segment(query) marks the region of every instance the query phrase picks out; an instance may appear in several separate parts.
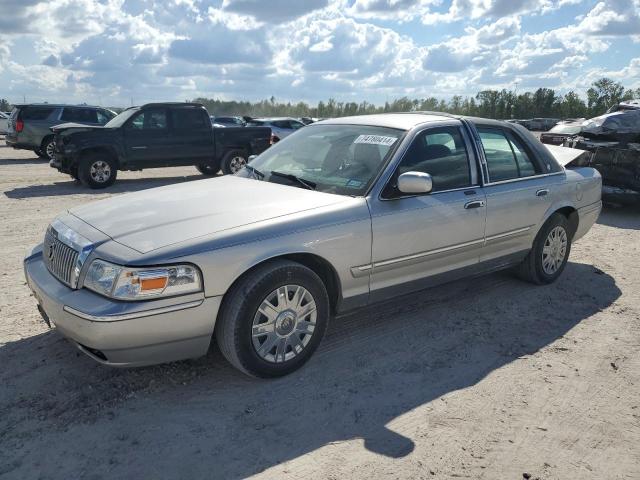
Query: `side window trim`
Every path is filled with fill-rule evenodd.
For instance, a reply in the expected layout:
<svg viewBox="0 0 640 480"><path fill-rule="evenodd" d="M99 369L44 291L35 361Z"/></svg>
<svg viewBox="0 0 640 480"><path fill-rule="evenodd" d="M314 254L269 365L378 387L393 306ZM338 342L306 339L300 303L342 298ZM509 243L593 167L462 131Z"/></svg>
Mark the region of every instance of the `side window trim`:
<svg viewBox="0 0 640 480"><path fill-rule="evenodd" d="M448 127L458 129L463 142L466 154L469 173L470 185L468 186L431 192L426 196L430 196L458 191L470 190L481 187L482 185L478 163L477 155L471 147L469 135L464 125L448 124L432 125L422 128L414 133L400 155L400 158L396 161L391 173L384 183L377 196L379 201L392 201L426 195L422 194L410 194L389 198L384 196L384 193L387 189L389 185L394 179L397 171L400 167L405 158L409 154L412 143L422 136L427 135L429 131Z"/></svg>

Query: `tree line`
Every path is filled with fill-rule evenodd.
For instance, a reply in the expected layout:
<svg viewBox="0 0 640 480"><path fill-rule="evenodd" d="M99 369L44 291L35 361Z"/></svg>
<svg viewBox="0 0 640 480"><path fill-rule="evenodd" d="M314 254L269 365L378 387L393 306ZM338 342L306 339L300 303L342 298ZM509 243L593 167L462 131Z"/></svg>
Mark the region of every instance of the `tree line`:
<svg viewBox="0 0 640 480"><path fill-rule="evenodd" d="M458 94L447 100L430 97L421 99L399 98L383 105L376 105L366 101L358 102L344 102L333 99L319 102L314 106L304 102L293 103L276 101L275 97L256 102L242 101L229 101L217 99L197 98L191 101L203 104L211 114L220 116L225 115L242 115L256 117L267 116L316 117L322 118L390 112L435 111L464 115L498 119L523 119L539 117L558 118L591 118L605 113L607 109L621 101L640 98L640 89L625 88L623 85L608 78L601 78L593 83L586 93L586 99L581 98L574 90L562 95L550 88L540 88L534 91L519 93L505 89L499 90L486 90L479 92L474 96L463 97ZM11 111L11 104L5 99L0 99L0 111Z"/></svg>
<svg viewBox="0 0 640 480"><path fill-rule="evenodd" d="M620 102L640 97L640 89L627 89L623 85L608 78L601 78L593 83L587 91L587 96L584 100L574 90L562 95L550 88L543 88L518 94L507 89L479 91L475 96L465 97L455 94L449 101L432 97L421 99L399 98L383 105L376 105L365 101L359 102L344 102L333 99L319 102L314 106L304 102L293 103L276 101L275 97L256 102L198 98L191 101L203 104L211 114L221 116L225 115L309 117L334 117L391 112L434 111L496 119L523 119L539 117L560 118L590 118L603 114L612 106Z"/></svg>

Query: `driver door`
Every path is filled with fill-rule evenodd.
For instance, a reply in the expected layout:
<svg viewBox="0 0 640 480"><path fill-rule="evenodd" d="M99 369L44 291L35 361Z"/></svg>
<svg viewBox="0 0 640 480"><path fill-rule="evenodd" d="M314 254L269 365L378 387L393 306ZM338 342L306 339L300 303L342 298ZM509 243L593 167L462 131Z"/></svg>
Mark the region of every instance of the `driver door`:
<svg viewBox="0 0 640 480"><path fill-rule="evenodd" d="M129 120L125 128L125 143L127 151L127 157L129 165L139 168L147 168L167 165L173 153L172 145L175 140L169 136L167 113L165 108L148 108L140 111Z"/></svg>
<svg viewBox="0 0 640 480"><path fill-rule="evenodd" d="M477 266L483 244L486 217L485 196L479 185L475 160L467 147L464 134L458 125L429 128L417 134L387 185L379 197L369 199L372 221L372 263L370 267L370 280L371 302L427 287L447 274L464 268ZM397 176L410 171L429 173L433 181L433 189L429 194L405 195L397 190Z"/></svg>

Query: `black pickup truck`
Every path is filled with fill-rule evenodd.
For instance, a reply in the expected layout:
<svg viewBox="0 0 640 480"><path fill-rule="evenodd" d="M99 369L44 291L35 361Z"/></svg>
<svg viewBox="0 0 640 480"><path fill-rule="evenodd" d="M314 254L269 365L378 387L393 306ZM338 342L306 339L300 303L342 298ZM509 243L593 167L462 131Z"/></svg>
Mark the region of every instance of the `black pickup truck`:
<svg viewBox="0 0 640 480"><path fill-rule="evenodd" d="M73 124L63 124L50 128L56 134L55 145L55 156L49 164L61 172L69 174L91 188L97 189L108 187L115 182L118 170L141 170L147 168L194 165L203 175L214 175L221 169L225 174L234 173L243 167L250 156L259 154L270 146L271 130L267 127L213 128L207 111L202 105L191 103L154 103L125 110L102 127Z"/></svg>

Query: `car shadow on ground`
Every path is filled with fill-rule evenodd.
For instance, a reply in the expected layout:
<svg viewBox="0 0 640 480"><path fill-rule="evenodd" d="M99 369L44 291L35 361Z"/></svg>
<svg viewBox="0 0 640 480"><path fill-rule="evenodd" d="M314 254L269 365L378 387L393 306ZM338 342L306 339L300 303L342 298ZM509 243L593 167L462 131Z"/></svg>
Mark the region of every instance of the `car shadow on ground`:
<svg viewBox="0 0 640 480"><path fill-rule="evenodd" d="M603 210L597 222L599 224L618 228L640 230L640 204L630 205L613 205L605 203L603 205Z"/></svg>
<svg viewBox="0 0 640 480"><path fill-rule="evenodd" d="M1 374L0 416L0 474L4 471L14 478L28 478L35 457L48 478L112 477L169 478L244 478L333 443L360 438L367 450L388 457L401 459L414 451L413 426L402 415L437 399L446 402L449 394L474 385L498 369L559 341L563 351L579 348L561 338L576 325L612 304L621 294L613 277L586 264L569 263L563 276L553 285L540 287L527 284L504 272L462 281L405 296L334 320L319 350L304 368L283 379L255 380L238 373L227 364L215 347L205 358L136 370L115 370L98 365L79 353L53 331L0 347ZM439 421L426 414L421 422ZM533 367L531 375L544 375Z"/></svg>
<svg viewBox="0 0 640 480"><path fill-rule="evenodd" d="M166 177L154 177L134 179L118 179L114 185L105 189L99 190L90 189L71 179L67 181L55 182L51 184L35 185L15 188L4 192L5 196L9 198L18 199L83 194L98 194L105 193L109 194L133 192L178 183L205 179L214 177L206 177L202 175L196 174L194 175Z"/></svg>
<svg viewBox="0 0 640 480"><path fill-rule="evenodd" d="M0 160L0 166L23 165L32 165L36 164L40 165L48 163L49 160L35 157L37 158L25 159L22 158L18 159L13 159L9 160L5 159Z"/></svg>

